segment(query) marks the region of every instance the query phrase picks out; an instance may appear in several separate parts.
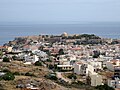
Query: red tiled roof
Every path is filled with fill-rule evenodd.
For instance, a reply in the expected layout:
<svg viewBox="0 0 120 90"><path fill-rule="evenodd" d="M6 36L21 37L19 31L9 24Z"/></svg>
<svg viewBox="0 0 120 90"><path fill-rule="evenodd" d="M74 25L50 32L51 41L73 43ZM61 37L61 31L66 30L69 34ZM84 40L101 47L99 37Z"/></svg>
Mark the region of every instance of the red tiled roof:
<svg viewBox="0 0 120 90"><path fill-rule="evenodd" d="M84 63L80 62L77 62L78 65L79 63L79 65Z"/></svg>
<svg viewBox="0 0 120 90"><path fill-rule="evenodd" d="M119 60L110 60L110 62L115 63Z"/></svg>
<svg viewBox="0 0 120 90"><path fill-rule="evenodd" d="M4 49L5 47L4 46L0 46L0 49Z"/></svg>

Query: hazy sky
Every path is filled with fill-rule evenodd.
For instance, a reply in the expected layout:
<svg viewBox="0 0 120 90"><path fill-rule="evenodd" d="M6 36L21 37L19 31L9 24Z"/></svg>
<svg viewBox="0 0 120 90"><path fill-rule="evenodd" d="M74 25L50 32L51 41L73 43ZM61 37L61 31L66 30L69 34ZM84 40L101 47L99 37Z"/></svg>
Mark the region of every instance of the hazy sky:
<svg viewBox="0 0 120 90"><path fill-rule="evenodd" d="M120 0L0 0L0 22L72 22L76 21L83 22L83 21L87 22L99 21L116 22L120 22Z"/></svg>

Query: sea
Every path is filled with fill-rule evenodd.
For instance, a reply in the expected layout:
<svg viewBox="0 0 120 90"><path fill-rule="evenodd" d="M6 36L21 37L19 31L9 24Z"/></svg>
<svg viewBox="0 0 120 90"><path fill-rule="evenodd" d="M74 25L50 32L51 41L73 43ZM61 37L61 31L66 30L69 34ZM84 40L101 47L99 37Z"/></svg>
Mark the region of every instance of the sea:
<svg viewBox="0 0 120 90"><path fill-rule="evenodd" d="M69 34L94 34L104 38L107 38L120 39L120 23L86 23L70 24L65 24L67 23L63 24L37 24L33 23L35 24L28 23L30 24L24 23L11 23L13 24L9 23L0 23L0 45L2 45L9 42L10 41L14 40L15 37L23 36L40 35L60 35L64 32L65 32Z"/></svg>

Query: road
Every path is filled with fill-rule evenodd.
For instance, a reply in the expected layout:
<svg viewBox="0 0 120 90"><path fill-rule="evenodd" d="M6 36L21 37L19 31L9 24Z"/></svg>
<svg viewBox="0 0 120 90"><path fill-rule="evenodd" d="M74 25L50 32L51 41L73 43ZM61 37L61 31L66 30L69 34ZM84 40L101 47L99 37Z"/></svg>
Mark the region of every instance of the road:
<svg viewBox="0 0 120 90"><path fill-rule="evenodd" d="M62 76L62 72L56 72L57 79L58 78L60 78L66 82L72 83L71 82L71 80L67 78L65 78Z"/></svg>

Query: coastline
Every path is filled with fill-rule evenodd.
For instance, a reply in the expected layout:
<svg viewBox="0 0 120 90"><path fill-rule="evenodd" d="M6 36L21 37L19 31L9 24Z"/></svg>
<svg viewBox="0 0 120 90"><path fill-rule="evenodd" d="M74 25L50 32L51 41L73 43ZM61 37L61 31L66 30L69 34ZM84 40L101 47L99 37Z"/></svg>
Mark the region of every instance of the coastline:
<svg viewBox="0 0 120 90"><path fill-rule="evenodd" d="M15 38L20 37L29 37L27 36L3 36L5 37L1 37L0 40L0 46L5 45L3 44L10 42L8 41L13 41ZM102 35L100 35L94 34L102 38L115 39L120 39L120 35L119 34L117 35L111 35L113 34L109 35L104 35L106 34ZM31 36L40 36L38 35L28 35ZM85 34L86 34L86 33L85 32Z"/></svg>
<svg viewBox="0 0 120 90"><path fill-rule="evenodd" d="M12 40L14 40L15 37L27 36L38 35L58 35L64 32L66 32L70 34L94 34L101 37L105 38L120 39L120 23L90 23L86 24L88 23L81 24L83 23L79 24L38 24L22 23L24 24L20 23L5 23L1 24L0 22L0 32L1 30L0 37L0 45L4 45L3 44L8 42Z"/></svg>

